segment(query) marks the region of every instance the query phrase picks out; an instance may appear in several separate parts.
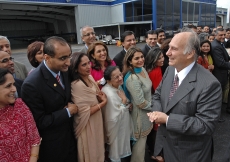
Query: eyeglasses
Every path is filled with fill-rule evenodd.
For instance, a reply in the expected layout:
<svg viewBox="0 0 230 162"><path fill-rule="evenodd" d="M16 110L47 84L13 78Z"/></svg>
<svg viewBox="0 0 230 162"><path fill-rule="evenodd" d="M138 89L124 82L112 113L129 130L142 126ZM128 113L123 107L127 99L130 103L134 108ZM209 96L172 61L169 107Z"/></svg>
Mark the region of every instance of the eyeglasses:
<svg viewBox="0 0 230 162"><path fill-rule="evenodd" d="M123 78L123 74L121 72L119 75L112 77L116 80L120 79L119 78L119 77Z"/></svg>
<svg viewBox="0 0 230 162"><path fill-rule="evenodd" d="M65 61L72 58L72 56L64 56L59 58L53 57L50 58L55 58L61 61Z"/></svg>
<svg viewBox="0 0 230 162"><path fill-rule="evenodd" d="M0 63L8 63L9 61L13 61L15 59L11 57L8 58L5 58L1 60L0 59Z"/></svg>
<svg viewBox="0 0 230 162"><path fill-rule="evenodd" d="M94 32L90 32L92 33L88 33L82 36L86 36L89 37L90 35L94 35L93 36L97 33Z"/></svg>

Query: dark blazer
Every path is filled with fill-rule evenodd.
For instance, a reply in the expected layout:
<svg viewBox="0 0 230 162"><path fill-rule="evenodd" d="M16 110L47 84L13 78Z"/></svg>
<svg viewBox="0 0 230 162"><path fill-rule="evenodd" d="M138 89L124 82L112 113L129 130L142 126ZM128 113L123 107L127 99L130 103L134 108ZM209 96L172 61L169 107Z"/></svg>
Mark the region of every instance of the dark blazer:
<svg viewBox="0 0 230 162"><path fill-rule="evenodd" d="M201 66L196 63L184 79L169 102L169 96L175 73L175 68L171 66L167 68L160 84L153 95L153 111L160 111L165 113L169 116L167 124L162 124L158 128L154 154L155 156L159 154L163 148L165 162L185 162L183 161L192 162L211 162L212 154L212 136L219 117L220 116L222 99L221 97L222 93L220 84L212 74Z"/></svg>
<svg viewBox="0 0 230 162"><path fill-rule="evenodd" d="M117 66L119 66L121 72L122 72L123 66L123 60L125 56L126 52L124 49L116 55L113 59Z"/></svg>
<svg viewBox="0 0 230 162"><path fill-rule="evenodd" d="M18 95L19 98L21 98L21 87L23 83L23 80L22 80L15 78L14 77L15 81L15 85Z"/></svg>
<svg viewBox="0 0 230 162"><path fill-rule="evenodd" d="M146 43L145 45L142 49L142 52L144 56L145 58L148 52L149 52L150 48Z"/></svg>
<svg viewBox="0 0 230 162"><path fill-rule="evenodd" d="M224 88L226 86L228 78L228 70L230 70L230 64L229 60L230 60L229 56L226 50L221 44L221 43L216 40L216 39L211 43L212 47L212 57L214 65L213 75L218 79L221 84L222 88Z"/></svg>
<svg viewBox="0 0 230 162"><path fill-rule="evenodd" d="M65 89L63 89L56 79L45 66L43 61L25 80L22 86L22 98L27 105L30 109L33 115L41 137L42 137L42 140L39 153L39 162L64 162L68 161L72 162L76 162L76 154L77 156L75 138L73 133L72 118L69 118L67 111L65 108L71 98L71 90L67 72L61 72L62 81L65 86Z"/></svg>

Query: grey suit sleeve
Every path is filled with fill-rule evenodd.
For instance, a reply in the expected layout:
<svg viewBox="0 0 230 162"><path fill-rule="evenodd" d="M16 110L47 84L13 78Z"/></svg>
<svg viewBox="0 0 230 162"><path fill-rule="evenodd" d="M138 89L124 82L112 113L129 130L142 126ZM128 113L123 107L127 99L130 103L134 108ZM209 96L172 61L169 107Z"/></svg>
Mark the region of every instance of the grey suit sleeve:
<svg viewBox="0 0 230 162"><path fill-rule="evenodd" d="M42 97L38 91L35 86L27 82L28 83L24 83L22 87L22 98L23 100L27 105L30 109L33 115L36 122L37 126L39 130L48 129L52 128L53 127L57 127L63 124L64 123L69 121L69 117L66 109L57 110L52 112L48 113L46 107L45 109L45 104ZM50 99L51 101L54 96L50 96Z"/></svg>
<svg viewBox="0 0 230 162"><path fill-rule="evenodd" d="M215 63L215 67L216 65L218 68L227 69L225 70L230 70L230 62L226 62L224 59L224 56L223 55L225 54L222 47L220 46L215 46L215 48L212 48L212 57Z"/></svg>
<svg viewBox="0 0 230 162"><path fill-rule="evenodd" d="M214 81L209 85L207 85L199 95L196 101L191 102L190 105L191 106L187 105L189 107L181 107L181 109L192 109L197 111L194 115L190 115L176 114L170 113L169 116L167 126L167 130L178 133L186 135L211 135L213 132L221 111L221 105L222 93L220 83L216 81Z"/></svg>

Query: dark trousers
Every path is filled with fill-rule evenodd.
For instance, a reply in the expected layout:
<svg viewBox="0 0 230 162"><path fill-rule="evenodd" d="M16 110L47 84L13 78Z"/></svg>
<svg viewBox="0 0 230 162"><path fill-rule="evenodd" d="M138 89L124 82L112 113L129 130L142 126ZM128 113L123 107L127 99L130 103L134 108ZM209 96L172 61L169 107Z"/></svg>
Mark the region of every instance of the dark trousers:
<svg viewBox="0 0 230 162"><path fill-rule="evenodd" d="M147 141L146 141L148 148L149 152L150 150L150 155L153 156L155 144L156 136L157 131L153 129L152 130L147 137Z"/></svg>

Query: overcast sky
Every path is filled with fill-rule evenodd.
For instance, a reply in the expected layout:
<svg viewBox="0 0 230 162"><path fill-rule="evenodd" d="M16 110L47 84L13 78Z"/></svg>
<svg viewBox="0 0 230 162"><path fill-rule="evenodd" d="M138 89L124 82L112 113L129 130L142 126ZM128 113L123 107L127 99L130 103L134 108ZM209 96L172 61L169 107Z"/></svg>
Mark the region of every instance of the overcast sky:
<svg viewBox="0 0 230 162"><path fill-rule="evenodd" d="M230 7L230 0L217 0L217 7L228 8Z"/></svg>

